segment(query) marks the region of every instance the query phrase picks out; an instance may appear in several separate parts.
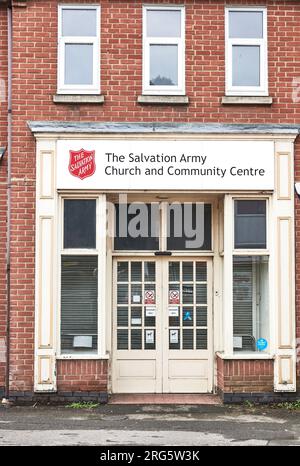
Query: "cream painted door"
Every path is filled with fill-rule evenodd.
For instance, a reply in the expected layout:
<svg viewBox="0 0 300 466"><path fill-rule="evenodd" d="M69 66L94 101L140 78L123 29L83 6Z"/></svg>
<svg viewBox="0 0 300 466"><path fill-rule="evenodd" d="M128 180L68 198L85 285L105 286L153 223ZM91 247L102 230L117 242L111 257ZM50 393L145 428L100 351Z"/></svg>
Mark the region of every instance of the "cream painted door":
<svg viewBox="0 0 300 466"><path fill-rule="evenodd" d="M211 260L199 258L160 257L154 258L124 258L115 258L114 265L114 296L112 389L114 393L204 393L212 391L212 379L213 369L211 328L212 324L211 287L212 281Z"/></svg>

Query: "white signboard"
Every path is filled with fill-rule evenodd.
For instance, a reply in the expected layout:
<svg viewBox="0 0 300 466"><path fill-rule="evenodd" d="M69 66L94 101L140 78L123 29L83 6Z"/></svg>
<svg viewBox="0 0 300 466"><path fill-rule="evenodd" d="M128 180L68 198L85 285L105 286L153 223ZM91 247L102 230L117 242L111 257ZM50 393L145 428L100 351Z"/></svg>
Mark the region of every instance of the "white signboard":
<svg viewBox="0 0 300 466"><path fill-rule="evenodd" d="M274 190L274 145L272 141L242 141L152 140L121 140L108 139L104 140L57 140L57 189L145 190Z"/></svg>

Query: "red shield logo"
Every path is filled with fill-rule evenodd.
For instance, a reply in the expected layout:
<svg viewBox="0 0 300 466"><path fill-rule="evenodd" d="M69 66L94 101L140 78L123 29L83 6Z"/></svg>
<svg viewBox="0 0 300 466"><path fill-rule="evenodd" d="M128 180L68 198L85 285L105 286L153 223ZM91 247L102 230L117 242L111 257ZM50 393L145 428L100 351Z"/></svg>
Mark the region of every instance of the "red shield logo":
<svg viewBox="0 0 300 466"><path fill-rule="evenodd" d="M92 176L95 172L96 168L95 159L95 151L89 151L82 149L78 151L69 150L70 157L69 162L69 170L70 174L83 180L85 178Z"/></svg>

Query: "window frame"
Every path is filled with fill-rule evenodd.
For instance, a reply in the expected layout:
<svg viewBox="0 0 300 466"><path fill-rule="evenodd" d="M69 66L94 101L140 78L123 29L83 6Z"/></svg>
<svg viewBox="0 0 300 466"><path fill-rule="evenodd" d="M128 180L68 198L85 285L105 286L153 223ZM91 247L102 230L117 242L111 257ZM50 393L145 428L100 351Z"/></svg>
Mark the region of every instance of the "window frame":
<svg viewBox="0 0 300 466"><path fill-rule="evenodd" d="M100 33L101 35L100 26L101 28L100 19L100 5L78 4L75 5L71 4L60 4L58 7L58 42L57 65L57 94L100 94ZM92 44L93 48L93 84L65 84L65 44ZM73 9L96 10L96 36L62 36L62 11L68 9Z"/></svg>
<svg viewBox="0 0 300 466"><path fill-rule="evenodd" d="M249 252L249 256L251 251L255 251L255 255L261 255L256 253L262 250L265 254L267 250L268 252L268 242L269 224L268 226L269 205L268 198L239 198L235 197L234 199L233 197L233 255L242 255L245 250ZM252 247L254 248L236 247L235 246L236 240L235 235L236 237L235 230L235 223L236 217L235 212L236 204L234 204L238 201L263 201L265 202L266 210L265 216L266 228L266 247L264 248Z"/></svg>
<svg viewBox="0 0 300 466"><path fill-rule="evenodd" d="M185 6L181 5L157 5L153 4L151 5L143 5L143 66L142 91L143 95L185 95ZM149 82L150 80L150 45L178 45L178 86L150 86ZM181 37L147 37L147 12L152 10L171 11L180 11L181 15Z"/></svg>
<svg viewBox="0 0 300 466"><path fill-rule="evenodd" d="M215 233L214 217L216 208L215 202L211 199L207 198L202 200L196 200L192 201L188 200L178 201L173 199L171 200L163 201L155 199L151 201L140 201L142 202L149 203L153 202L160 204L159 209L159 222L158 251L162 252L167 250L167 208L168 204L172 204L174 202L178 202L181 204L197 204L210 205L210 211L211 221L210 226L211 238L210 236L211 245L211 249L192 249L192 248L180 250L174 249L170 250L173 255L191 256L196 255L208 256L213 254L215 241L214 237ZM140 249L136 250L132 249L115 249L114 238L116 231L115 217L112 214L111 223L111 231L113 232L112 243L112 254L120 256L128 254L145 256L150 255L156 252L156 250L144 250ZM128 203L136 202L136 200L130 200Z"/></svg>
<svg viewBox="0 0 300 466"><path fill-rule="evenodd" d="M267 39L267 7L242 7L238 6L236 7L226 7L225 10L225 92L227 96L268 96L268 62ZM255 45L260 47L260 86L234 86L232 83L232 51L233 47L238 45L245 46ZM257 38L229 38L229 16L230 12L262 12L263 16L263 36L261 39Z"/></svg>
<svg viewBox="0 0 300 466"><path fill-rule="evenodd" d="M269 196L252 196L247 195L243 196L232 196L231 203L232 201L232 234L231 238L232 252L231 257L232 277L231 284L233 293L233 260L235 256L258 257L268 257L268 301L269 305L268 310L268 324L269 328L268 330L269 336L268 347L263 352L257 351L237 351L234 349L233 342L234 332L231 336L232 342L232 354L241 356L248 355L260 355L269 356L272 352L273 345L271 324L270 319L271 315L270 311L271 295L271 271L272 261L270 251L270 204L271 200ZM235 248L235 201L250 201L252 200L257 201L265 201L266 205L266 248ZM232 295L232 326L233 324L233 294ZM256 313L253 313L252 320L256 322ZM256 309L253 302L253 310Z"/></svg>
<svg viewBox="0 0 300 466"><path fill-rule="evenodd" d="M57 242L58 246L58 262L57 266L58 274L57 305L58 312L57 319L57 347L58 351L57 359L107 359L106 348L106 321L105 317L106 291L106 285L103 276L106 272L106 195L92 195L87 196L83 194L73 195L62 194L59 199L59 204L58 209L59 213L58 236ZM97 325L98 332L97 339L97 351L61 352L61 256L75 256L73 255L92 256L97 256L98 260L98 272ZM90 248L64 248L64 200L96 200L96 246L94 249Z"/></svg>

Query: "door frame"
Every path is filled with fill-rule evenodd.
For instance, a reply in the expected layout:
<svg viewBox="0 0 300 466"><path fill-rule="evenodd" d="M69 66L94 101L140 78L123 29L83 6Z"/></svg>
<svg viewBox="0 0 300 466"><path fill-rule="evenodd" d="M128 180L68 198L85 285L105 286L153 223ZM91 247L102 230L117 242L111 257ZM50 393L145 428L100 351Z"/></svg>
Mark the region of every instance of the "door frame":
<svg viewBox="0 0 300 466"><path fill-rule="evenodd" d="M213 292L214 286L213 275L213 255L193 254L193 256L180 253L173 252L171 256L164 256L156 257L151 254L141 254L137 255L128 250L128 253L119 255L115 254L112 259L112 325L111 332L112 336L111 373L111 389L112 393L122 393L116 390L117 380L116 368L117 364L117 360L116 356L117 352L116 330L117 324L117 292L116 294L117 287L116 274L118 261L149 261L154 260L156 264L156 279L157 289L156 294L157 298L156 307L166 311L157 313L156 328L156 341L161 341L161 347L155 347L156 358L160 359L161 369L156 377L155 389L152 393L172 393L169 389L169 377L164 379L163 374L168 373L169 350L168 339L169 326L168 323L168 314L166 310L168 307L168 282L167 265L170 261L201 261L207 263L207 305L208 309L207 316L207 350L208 354L207 389L207 393L213 393L215 367L214 366L214 313ZM189 351L192 356L196 349L191 350L180 350L180 355L177 354L177 359L184 359ZM148 353L151 357L150 350L127 350L132 352L140 351ZM165 280L163 276L165 273Z"/></svg>

